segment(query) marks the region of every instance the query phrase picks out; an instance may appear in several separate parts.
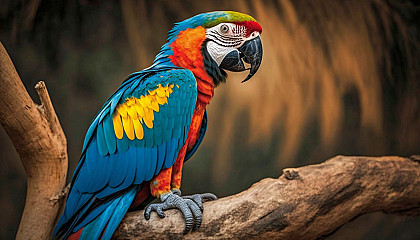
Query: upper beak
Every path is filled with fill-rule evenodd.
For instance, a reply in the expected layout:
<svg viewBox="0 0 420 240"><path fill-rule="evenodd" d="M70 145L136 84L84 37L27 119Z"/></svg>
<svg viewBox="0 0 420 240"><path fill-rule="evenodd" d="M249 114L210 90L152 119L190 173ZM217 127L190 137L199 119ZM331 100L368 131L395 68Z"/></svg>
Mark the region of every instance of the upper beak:
<svg viewBox="0 0 420 240"><path fill-rule="evenodd" d="M261 64L263 52L260 36L259 36L251 40L247 41L240 47L236 51L236 49L227 54L221 63L220 67L226 70L237 72L248 70L245 67L242 61L242 59L247 63L251 64L250 72L243 82L247 81L256 73L259 68Z"/></svg>

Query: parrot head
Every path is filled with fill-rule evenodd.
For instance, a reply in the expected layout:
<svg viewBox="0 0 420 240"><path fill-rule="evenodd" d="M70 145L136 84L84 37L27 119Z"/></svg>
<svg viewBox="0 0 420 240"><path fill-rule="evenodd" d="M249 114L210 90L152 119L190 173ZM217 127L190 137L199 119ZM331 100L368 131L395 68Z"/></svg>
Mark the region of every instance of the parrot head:
<svg viewBox="0 0 420 240"><path fill-rule="evenodd" d="M224 70L238 72L249 70L249 74L242 82L249 80L257 71L261 65L263 51L260 36L262 29L259 23L252 17L246 14L232 11L219 11L215 12L203 13L190 18L176 24L169 34L167 43L163 46L160 53L155 59L155 63L162 62L165 57L170 59L170 62L176 66L186 68L192 71L196 78L198 83L202 82L209 87L217 86L220 82L225 82L227 74ZM247 63L251 67L246 67Z"/></svg>
<svg viewBox="0 0 420 240"><path fill-rule="evenodd" d="M244 82L248 80L257 72L262 60L262 46L260 36L262 29L255 19L248 15L241 13L229 11L220 13L220 12L206 14L209 16L209 21L205 24L206 30L206 36L205 49L211 57L217 64L220 68L235 72L239 72L247 70L243 62L245 62L251 65L249 73ZM218 14L222 14L224 17L217 17Z"/></svg>

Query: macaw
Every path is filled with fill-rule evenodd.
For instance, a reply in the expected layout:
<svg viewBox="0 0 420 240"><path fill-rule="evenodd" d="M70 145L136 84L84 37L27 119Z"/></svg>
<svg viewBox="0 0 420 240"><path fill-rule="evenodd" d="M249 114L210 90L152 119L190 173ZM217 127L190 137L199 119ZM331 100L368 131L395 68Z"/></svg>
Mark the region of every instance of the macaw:
<svg viewBox="0 0 420 240"><path fill-rule="evenodd" d="M130 210L145 208L144 216L148 221L153 210L161 217L165 217L163 211L172 208L177 208L182 211L186 223L184 234L199 228L202 220L203 201L217 199L214 194L209 193L181 196L180 188L183 163L191 157L203 140L207 126L207 115L206 108L213 96L215 87L226 81L227 74L224 70L237 72L249 70L249 74L243 82L248 80L257 72L262 60L261 27L254 18L246 14L232 11L216 11L197 15L176 24L168 35L167 41L162 47L151 66L138 72L132 73L107 100L95 117L88 130L84 142L80 160L74 172L65 209L53 233L55 239L110 239L126 212ZM161 202L149 204L154 198L159 198ZM247 69L244 62L251 65Z"/></svg>

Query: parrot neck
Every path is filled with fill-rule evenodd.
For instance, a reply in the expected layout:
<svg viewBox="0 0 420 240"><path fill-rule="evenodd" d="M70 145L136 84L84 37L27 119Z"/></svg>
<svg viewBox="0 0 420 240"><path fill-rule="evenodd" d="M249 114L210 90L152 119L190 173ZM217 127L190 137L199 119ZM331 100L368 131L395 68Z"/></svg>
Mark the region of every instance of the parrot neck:
<svg viewBox="0 0 420 240"><path fill-rule="evenodd" d="M206 37L206 30L202 27L197 27L197 28L180 31L175 40L169 43L174 55L169 56L170 61L176 66L188 69L193 73L196 79L198 93L197 100L205 104L209 104L214 94L214 89L216 85L213 78L208 72L205 66L205 60L202 51L202 47Z"/></svg>

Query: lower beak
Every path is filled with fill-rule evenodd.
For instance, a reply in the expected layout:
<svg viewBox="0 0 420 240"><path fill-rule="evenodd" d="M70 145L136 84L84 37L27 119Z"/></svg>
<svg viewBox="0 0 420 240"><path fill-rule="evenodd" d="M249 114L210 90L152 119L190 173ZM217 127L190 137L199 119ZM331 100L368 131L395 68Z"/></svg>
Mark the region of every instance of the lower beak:
<svg viewBox="0 0 420 240"><path fill-rule="evenodd" d="M247 41L240 47L236 51L236 49L227 54L220 65L220 67L226 70L237 72L249 70L245 68L243 61L251 65L250 71L246 79L241 82L247 81L256 73L259 68L261 64L262 58L263 53L261 40L259 36L251 40Z"/></svg>

